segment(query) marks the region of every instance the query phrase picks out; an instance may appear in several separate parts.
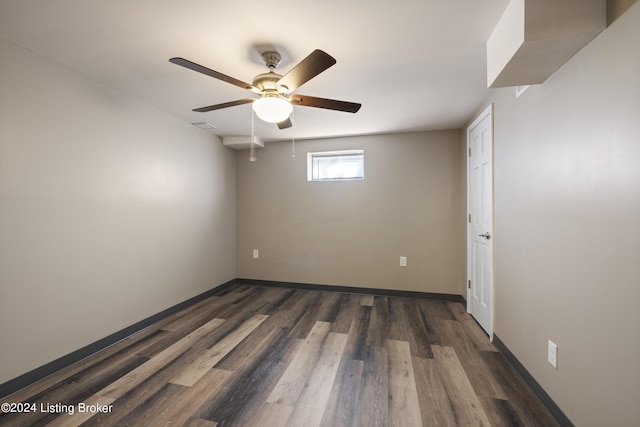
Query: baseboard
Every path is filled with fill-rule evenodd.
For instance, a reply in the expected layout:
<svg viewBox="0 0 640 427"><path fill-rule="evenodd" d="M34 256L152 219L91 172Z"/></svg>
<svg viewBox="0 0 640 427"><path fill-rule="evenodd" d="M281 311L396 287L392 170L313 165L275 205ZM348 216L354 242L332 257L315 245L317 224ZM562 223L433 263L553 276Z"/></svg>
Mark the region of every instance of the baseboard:
<svg viewBox="0 0 640 427"><path fill-rule="evenodd" d="M236 280L238 284L243 284L267 287L275 287L324 291L385 296L404 297L409 298L443 300L461 303L466 307L466 301L461 295L423 292L381 289L331 285L300 283L263 280L254 279L238 278Z"/></svg>
<svg viewBox="0 0 640 427"><path fill-rule="evenodd" d="M12 394L63 369L72 365L142 330L165 318L209 297L223 291L237 282L234 279L209 290L160 312L136 323L84 347L35 369L6 382L0 385L0 399Z"/></svg>
<svg viewBox="0 0 640 427"><path fill-rule="evenodd" d="M540 401L554 419L559 426L564 427L574 427L574 425L542 387L520 362L515 356L499 338L494 332L492 343L500 352L516 371Z"/></svg>

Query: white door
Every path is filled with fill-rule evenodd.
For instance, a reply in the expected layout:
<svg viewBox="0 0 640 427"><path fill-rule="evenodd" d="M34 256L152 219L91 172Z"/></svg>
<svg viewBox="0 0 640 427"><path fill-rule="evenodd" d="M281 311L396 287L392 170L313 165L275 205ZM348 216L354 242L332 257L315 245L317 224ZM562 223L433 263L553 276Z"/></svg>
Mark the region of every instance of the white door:
<svg viewBox="0 0 640 427"><path fill-rule="evenodd" d="M468 226L467 230L468 288L467 297L468 311L492 338L493 328L493 181L492 150L493 146L492 129L492 104L467 128L468 172Z"/></svg>

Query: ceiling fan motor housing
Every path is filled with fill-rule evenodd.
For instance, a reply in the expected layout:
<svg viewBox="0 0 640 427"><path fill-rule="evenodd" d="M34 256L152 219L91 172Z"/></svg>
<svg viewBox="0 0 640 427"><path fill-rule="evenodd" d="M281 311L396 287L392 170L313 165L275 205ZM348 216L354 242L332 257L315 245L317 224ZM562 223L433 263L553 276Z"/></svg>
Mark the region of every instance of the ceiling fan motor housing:
<svg viewBox="0 0 640 427"><path fill-rule="evenodd" d="M282 93L286 92L286 87L281 85L277 85L277 83L283 76L272 71L269 72L260 74L254 77L252 84L259 89L264 92L269 92L271 91L276 93L280 92Z"/></svg>
<svg viewBox="0 0 640 427"><path fill-rule="evenodd" d="M286 86L278 85L277 83L282 77L282 75L275 73L274 70L280 62L281 56L278 52L272 51L268 51L261 54L266 66L271 70L267 73L260 74L254 77L252 84L263 92L263 96L271 92L271 96L288 92Z"/></svg>

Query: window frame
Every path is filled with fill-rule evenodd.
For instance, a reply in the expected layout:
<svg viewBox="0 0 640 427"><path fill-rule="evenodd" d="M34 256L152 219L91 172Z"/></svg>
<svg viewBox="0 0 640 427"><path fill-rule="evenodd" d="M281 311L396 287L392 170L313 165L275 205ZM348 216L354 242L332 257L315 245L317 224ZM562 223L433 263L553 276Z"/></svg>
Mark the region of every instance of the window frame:
<svg viewBox="0 0 640 427"><path fill-rule="evenodd" d="M348 181L357 181L364 180L365 173L364 168L364 149L351 149L349 150L337 150L331 151L309 152L307 154L307 181L312 182ZM322 178L314 178L314 159L324 157L340 157L342 156L346 157L351 156L360 156L362 164L362 172L361 176L348 177L340 178L342 177Z"/></svg>

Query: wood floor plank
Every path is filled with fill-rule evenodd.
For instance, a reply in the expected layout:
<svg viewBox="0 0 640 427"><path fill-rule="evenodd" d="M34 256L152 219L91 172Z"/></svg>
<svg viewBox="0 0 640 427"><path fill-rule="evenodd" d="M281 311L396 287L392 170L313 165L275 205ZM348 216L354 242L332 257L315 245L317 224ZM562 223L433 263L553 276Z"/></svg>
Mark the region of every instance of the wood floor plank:
<svg viewBox="0 0 640 427"><path fill-rule="evenodd" d="M298 309L302 307L307 307L310 303L310 301L314 300L317 296L317 292L298 289L285 301L284 301L280 307L280 310Z"/></svg>
<svg viewBox="0 0 640 427"><path fill-rule="evenodd" d="M354 425L360 427L384 427L388 426L389 414L389 365L387 349L384 347L370 346L363 360L363 371L362 386L360 392L360 397L356 415Z"/></svg>
<svg viewBox="0 0 640 427"><path fill-rule="evenodd" d="M264 301L267 303L264 308L259 312L262 314L266 314L270 316L277 314L281 309L282 306L293 297L296 292L296 289L279 289L275 288L277 289L272 289L263 296Z"/></svg>
<svg viewBox="0 0 640 427"><path fill-rule="evenodd" d="M209 370L229 352L243 340L269 316L264 315L255 315L246 321L238 328L223 339L210 349L203 353L193 364L183 371L170 380L174 384L188 386L192 386L196 382Z"/></svg>
<svg viewBox="0 0 640 427"><path fill-rule="evenodd" d="M183 426L186 427L217 427L218 423L213 421L197 418L192 418Z"/></svg>
<svg viewBox="0 0 640 427"><path fill-rule="evenodd" d="M86 425L103 425L107 420L115 425L124 424L120 421L132 412L136 412L145 411L148 407L156 405L155 399L162 396L161 391L167 384L175 371L179 371L190 365L198 357L198 353L195 349L189 348L180 355L130 388L121 396L114 401L113 408L109 413L97 413L87 421Z"/></svg>
<svg viewBox="0 0 640 427"><path fill-rule="evenodd" d="M369 327L367 331L367 336L366 343L371 346L384 347L388 334L390 326L389 319L389 305L387 297L376 296L374 298L370 320Z"/></svg>
<svg viewBox="0 0 640 427"><path fill-rule="evenodd" d="M320 425L323 427L333 427L338 426L349 427L354 425L358 406L364 363L362 360L343 359L338 370L336 381L335 381Z"/></svg>
<svg viewBox="0 0 640 427"><path fill-rule="evenodd" d="M289 406L266 402L262 405L256 413L255 416L242 421L238 426L241 427L254 427L258 426L267 427L285 427L293 410L292 406Z"/></svg>
<svg viewBox="0 0 640 427"><path fill-rule="evenodd" d="M405 341L387 340L386 347L388 352L389 362L389 425L400 427L417 426L422 426L422 418L411 354L409 343Z"/></svg>
<svg viewBox="0 0 640 427"><path fill-rule="evenodd" d="M167 364L185 352L193 341L199 338L204 333L196 331L170 346L146 362L97 393L100 396L109 397L117 399L154 373L161 369ZM213 319L202 327L204 331L208 331L220 326L222 320L218 319Z"/></svg>
<svg viewBox="0 0 640 427"><path fill-rule="evenodd" d="M522 421L514 408L513 408L508 400L496 399L482 396L478 396L489 419L493 427L528 427Z"/></svg>
<svg viewBox="0 0 640 427"><path fill-rule="evenodd" d="M485 361L472 340L466 332L465 327L460 321L443 321L443 326L449 341L455 350L457 357L461 363L471 384L478 395L499 399L507 399L506 395L499 383L490 372Z"/></svg>
<svg viewBox="0 0 640 427"><path fill-rule="evenodd" d="M217 363L216 367L227 370L234 371L246 363L246 359L254 354L256 346L260 344L271 331L277 330L286 331L287 335L297 320L302 314L291 309L276 312L270 316L263 322L248 336L238 345L234 348Z"/></svg>
<svg viewBox="0 0 640 427"><path fill-rule="evenodd" d="M287 424L288 427L316 427L320 425L338 369L347 338L346 334L329 333L322 347L322 351L300 396L295 405L292 413Z"/></svg>
<svg viewBox="0 0 640 427"><path fill-rule="evenodd" d="M242 321L250 317L255 314L264 314L271 302L264 298L264 294L269 290L262 288L255 288L244 291L242 298L237 299L233 304L228 304L216 311L218 317L229 319L233 319L238 321Z"/></svg>
<svg viewBox="0 0 640 427"><path fill-rule="evenodd" d="M145 400L138 404L128 413L123 417L115 422L119 425L127 426L132 425L149 426L162 425L167 414L167 408L174 402L180 399L181 395L187 391L188 387L181 386L165 382L163 386L159 388L156 392L148 396Z"/></svg>
<svg viewBox="0 0 640 427"><path fill-rule="evenodd" d="M336 319L342 306L348 299L347 295L340 293L330 292L328 294L323 292L320 305L316 308L318 309L316 319L318 321L330 322L333 326L337 325Z"/></svg>
<svg viewBox="0 0 640 427"><path fill-rule="evenodd" d="M222 325L201 338L197 342L193 342L192 346L204 349L210 349L228 336L236 332L240 328L257 313L252 312L242 312L236 316L227 314L224 316L226 320Z"/></svg>
<svg viewBox="0 0 640 427"><path fill-rule="evenodd" d="M150 359L170 346L186 336L188 333L180 331L172 331L158 330L153 341L148 345L140 348L136 353L139 356Z"/></svg>
<svg viewBox="0 0 640 427"><path fill-rule="evenodd" d="M293 358L297 342L288 338L286 329L275 328L267 332L262 341L258 343L250 354L234 370L228 380L207 399L194 414L196 417L224 423L228 425L235 425L242 424L245 419L252 419L262 403L265 402L274 385L283 374L288 365Z"/></svg>
<svg viewBox="0 0 640 427"><path fill-rule="evenodd" d="M298 347L296 354L281 378L278 382L266 401L269 403L276 403L288 406L294 406L310 374L320 355L323 344L329 333L331 325L327 322L316 322L308 337Z"/></svg>
<svg viewBox="0 0 640 427"><path fill-rule="evenodd" d="M348 337L345 352L345 358L361 360L364 360L367 349L366 341L367 337L367 332L369 327L371 314L371 307L359 305L354 317L351 321L350 327L348 331Z"/></svg>
<svg viewBox="0 0 640 427"><path fill-rule="evenodd" d="M254 292L248 295L247 299L236 304L236 307L241 307L248 312L268 315L278 308L282 301L286 300L288 297L287 293L281 293L279 289L256 287Z"/></svg>
<svg viewBox="0 0 640 427"><path fill-rule="evenodd" d="M308 308L315 300L316 292L307 292L299 290L296 290L292 293L291 293L281 300L281 306L277 307L270 313L270 317L266 322L275 327L288 328L290 331L295 327L305 314ZM304 339L306 335L299 338Z"/></svg>
<svg viewBox="0 0 640 427"><path fill-rule="evenodd" d="M217 329L223 326L227 321L224 319L213 318L201 326L197 329L193 331L188 334L177 343L176 346L183 346L181 348L196 347L199 341L209 336Z"/></svg>
<svg viewBox="0 0 640 427"><path fill-rule="evenodd" d="M480 328L479 328L477 323L460 303L448 302L447 304L453 314L463 327L465 332L479 351L488 351L497 352L497 350L491 343L487 334Z"/></svg>
<svg viewBox="0 0 640 427"><path fill-rule="evenodd" d="M174 314L158 323L158 325L162 330L169 331L176 331L183 328L189 323L198 319L205 313L209 313L221 304L222 304L220 296L211 296L179 312Z"/></svg>
<svg viewBox="0 0 640 427"><path fill-rule="evenodd" d="M298 313L300 316L296 316L296 320L288 336L289 338L298 339L304 339L308 334L317 319L313 315L309 315L310 308L317 304L323 293L312 291L305 292L301 291L298 291L287 301L283 304L282 309L285 310L290 310L294 313Z"/></svg>
<svg viewBox="0 0 640 427"><path fill-rule="evenodd" d="M246 299L250 292L255 290L258 287L243 285L239 285L227 289L227 292L219 295L222 302L226 304L237 304L241 302Z"/></svg>
<svg viewBox="0 0 640 427"><path fill-rule="evenodd" d="M335 317L337 298L339 294L333 293L328 294L321 292L317 292L315 298L306 309L303 315L292 330L289 336L291 338L302 338L306 337L317 321L324 321L331 320Z"/></svg>
<svg viewBox="0 0 640 427"><path fill-rule="evenodd" d="M247 293L252 287L237 287L229 290L223 294L211 296L197 304L194 308L190 307L175 314L170 318L160 323L163 330L172 331L187 330L187 333L197 328L213 317L223 318L220 313L227 309L235 306L238 302L247 297ZM211 315L215 312L218 315Z"/></svg>
<svg viewBox="0 0 640 427"><path fill-rule="evenodd" d="M364 295L359 297L359 304L365 306L369 306L369 307L373 306L374 296L372 295Z"/></svg>
<svg viewBox="0 0 640 427"><path fill-rule="evenodd" d="M398 341L405 341L409 342L411 333L406 311L408 302L401 298L388 298L388 326L387 339Z"/></svg>
<svg viewBox="0 0 640 427"><path fill-rule="evenodd" d="M437 362L433 359L415 358L412 359L417 390L420 397L420 406L423 426L428 427L454 427L457 425L446 390L441 378Z"/></svg>
<svg viewBox="0 0 640 427"><path fill-rule="evenodd" d="M357 297L347 294L340 294L337 307L338 311L334 319L331 321L332 325L332 332L347 334L351 326L352 321L356 316L361 306L360 305Z"/></svg>
<svg viewBox="0 0 640 427"><path fill-rule="evenodd" d="M404 300L402 306L404 312L404 316L406 320L408 341L410 345L412 356L424 358L433 358L433 354L426 326L426 322L419 308L414 301L408 300Z"/></svg>
<svg viewBox="0 0 640 427"><path fill-rule="evenodd" d="M146 358L138 357L122 349L97 363L83 363L84 369L80 371L72 370L73 374L63 379L57 378L58 382L42 390L27 397L17 397L13 396L2 401L21 402L35 402L38 408L43 404L52 403L75 404L91 397L99 390L146 362ZM0 426L5 423L18 426L22 425L27 426L33 425L39 422L45 423L51 421L60 415L53 413L32 412L23 414L0 414Z"/></svg>
<svg viewBox="0 0 640 427"><path fill-rule="evenodd" d="M456 318L452 312L451 313L450 302L442 300L436 300L420 299L415 301L416 305L418 305L429 320L435 319L450 320L456 320Z"/></svg>
<svg viewBox="0 0 640 427"><path fill-rule="evenodd" d="M46 425L50 427L74 427L78 426L95 415L95 413L90 411L76 411L70 416L63 415L55 419ZM95 405L103 405L108 406L114 403L115 399L95 395L83 402L88 407Z"/></svg>
<svg viewBox="0 0 640 427"><path fill-rule="evenodd" d="M525 425L534 425L543 427L550 426L555 426L555 422L548 413L539 403L537 399L528 387L522 380L501 354L496 352L482 352L481 354L494 378L498 381L508 397L509 407L514 410Z"/></svg>
<svg viewBox="0 0 640 427"><path fill-rule="evenodd" d="M417 300L416 303L425 322L425 331L428 341L433 345L438 345L447 346L449 343L446 338L446 331L444 331L442 326L444 322L448 320L452 321L456 320L449 308L446 301Z"/></svg>
<svg viewBox="0 0 640 427"><path fill-rule="evenodd" d="M460 425L487 426L491 425L485 412L453 348L451 347L433 346L433 352L442 373L443 381L449 397L456 421Z"/></svg>
<svg viewBox="0 0 640 427"><path fill-rule="evenodd" d="M163 425L159 422L170 425L180 426L187 422L187 421L207 399L223 386L233 373L233 372L219 369L213 368L192 386L183 391L179 399L169 402L164 406L160 408L164 415L158 419L158 425Z"/></svg>

